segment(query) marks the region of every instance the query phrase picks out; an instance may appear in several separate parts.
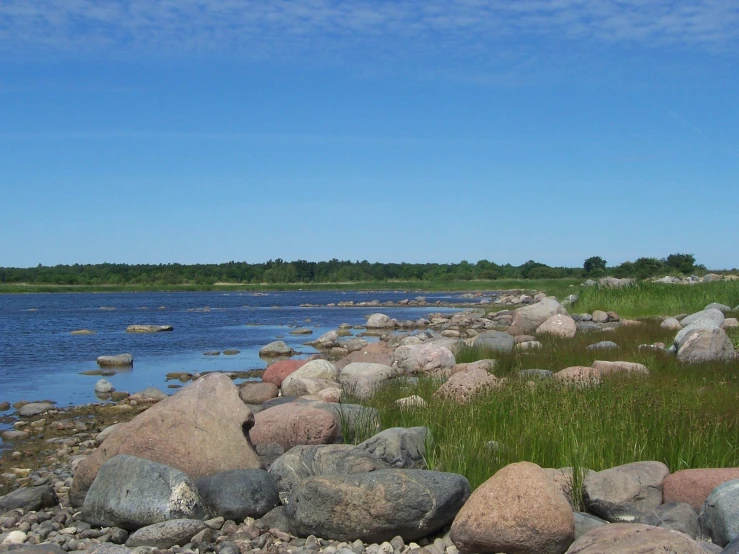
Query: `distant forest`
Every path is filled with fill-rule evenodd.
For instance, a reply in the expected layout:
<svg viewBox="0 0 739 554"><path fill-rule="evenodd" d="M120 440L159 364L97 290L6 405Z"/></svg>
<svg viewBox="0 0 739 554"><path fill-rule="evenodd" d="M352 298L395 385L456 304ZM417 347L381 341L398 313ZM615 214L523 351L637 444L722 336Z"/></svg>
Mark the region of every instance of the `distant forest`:
<svg viewBox="0 0 739 554"><path fill-rule="evenodd" d="M531 260L519 266L509 264L501 265L483 259L473 264L466 261L454 264L371 263L367 261L341 261L337 259L321 262L271 260L265 263L230 262L219 264L196 264L192 265L172 264L82 264L47 266L40 265L32 268L0 268L0 284L87 285L212 285L217 283L249 284L370 282L391 281L424 281L428 282L478 280L515 279L592 278L605 276L645 278L666 275L705 273L706 267L696 264L693 254L672 254L665 258L641 258L609 268L606 261L598 256L589 257L581 267L553 267Z"/></svg>

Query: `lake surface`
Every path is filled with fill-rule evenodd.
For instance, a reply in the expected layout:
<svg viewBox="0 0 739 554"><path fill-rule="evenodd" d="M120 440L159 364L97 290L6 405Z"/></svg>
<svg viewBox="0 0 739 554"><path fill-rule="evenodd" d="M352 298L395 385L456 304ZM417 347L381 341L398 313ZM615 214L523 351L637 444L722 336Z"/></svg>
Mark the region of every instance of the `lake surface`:
<svg viewBox="0 0 739 554"><path fill-rule="evenodd" d="M328 308L300 308L300 304L326 304L344 301L397 301L415 297L416 293L383 291L372 292L360 291L296 291L262 293L236 292L24 294L0 296L0 401L50 399L64 405L97 402L93 387L100 376L79 375L82 371L98 369L95 359L101 355L112 355L127 352L134 355L134 366L107 378L120 391L135 392L151 386L168 392L165 374L175 371L195 372L264 369L267 362L258 357L259 348L272 341L283 340L305 357L317 351L302 344L344 324L363 325L367 315L378 312L400 319L417 319L431 312L450 311L450 308L428 307L390 308L380 307ZM129 324L173 325L175 331L149 334L125 333ZM427 301L461 302L461 293L424 293ZM240 350L236 356L203 356L204 351ZM289 335L295 325L312 328L313 335ZM87 329L97 332L92 335L71 335L75 329Z"/></svg>

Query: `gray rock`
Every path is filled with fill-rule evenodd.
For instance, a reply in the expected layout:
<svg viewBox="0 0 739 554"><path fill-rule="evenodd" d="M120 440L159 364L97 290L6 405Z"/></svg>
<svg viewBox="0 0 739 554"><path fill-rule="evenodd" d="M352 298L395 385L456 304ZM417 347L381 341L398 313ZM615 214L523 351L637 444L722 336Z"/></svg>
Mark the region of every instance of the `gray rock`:
<svg viewBox="0 0 739 554"><path fill-rule="evenodd" d="M515 342L513 338L509 333L500 331L488 331L478 334L474 340L474 346L481 348L488 349L500 352L510 352L513 350Z"/></svg>
<svg viewBox="0 0 739 554"><path fill-rule="evenodd" d="M359 444L358 448L387 463L390 467L407 469L411 468L422 469L426 467L425 459L426 451L426 440L431 438L427 427L413 427L409 428L397 427L387 429Z"/></svg>
<svg viewBox="0 0 739 554"><path fill-rule="evenodd" d="M529 380L535 379L544 380L551 379L553 376L553 372L549 370L541 369L525 369L519 370L516 374L516 376L522 379Z"/></svg>
<svg viewBox="0 0 739 554"><path fill-rule="evenodd" d="M57 495L52 485L47 484L34 487L22 487L4 496L0 497L0 513L16 509L21 509L26 512L31 511L36 511L57 505L58 501Z"/></svg>
<svg viewBox="0 0 739 554"><path fill-rule="evenodd" d="M660 325L661 328L671 330L679 330L683 327L675 317L669 317L662 321Z"/></svg>
<svg viewBox="0 0 739 554"><path fill-rule="evenodd" d="M207 516L206 509L191 478L179 470L141 458L127 455L119 455L113 457L102 465L85 498L82 511L82 519L92 525L115 526L130 530L173 519L199 519Z"/></svg>
<svg viewBox="0 0 739 554"><path fill-rule="evenodd" d="M619 347L615 342L609 341L602 341L592 344L587 347L587 350L597 350L614 349Z"/></svg>
<svg viewBox="0 0 739 554"><path fill-rule="evenodd" d="M67 554L67 552L55 544L45 543L46 544L31 545L25 544L16 548L9 549L7 550L14 553L12 554ZM0 550L5 549L4 545Z"/></svg>
<svg viewBox="0 0 739 554"><path fill-rule="evenodd" d="M693 508L689 504L682 502L673 502L659 505L641 518L641 522L648 525L667 528L687 534L692 538L696 538L699 532L698 515Z"/></svg>
<svg viewBox="0 0 739 554"><path fill-rule="evenodd" d="M352 445L301 445L293 447L274 461L269 470L274 479L280 498L286 501L301 481L309 477L342 474L365 473L382 469L388 469L389 465L364 450Z"/></svg>
<svg viewBox="0 0 739 554"><path fill-rule="evenodd" d="M133 365L133 356L129 353L122 353L124 354L112 355L105 355L97 357L96 361L99 366L120 366L124 367Z"/></svg>
<svg viewBox="0 0 739 554"><path fill-rule="evenodd" d="M23 440L28 439L30 435L27 431L15 430L8 430L0 432L0 437L5 441L9 441L7 442L18 440Z"/></svg>
<svg viewBox="0 0 739 554"><path fill-rule="evenodd" d="M682 319L679 323L684 327L676 335L674 342L679 348L684 339L687 334L694 330L702 329L703 330L720 328L726 318L721 311L716 309L710 309L694 313Z"/></svg>
<svg viewBox="0 0 739 554"><path fill-rule="evenodd" d="M722 550L720 554L739 554L739 538L737 538L732 541Z"/></svg>
<svg viewBox="0 0 739 554"><path fill-rule="evenodd" d="M395 371L392 367L383 364L354 362L347 365L342 369L339 379L341 385L344 390L353 395L360 398L366 398L370 396L385 382L395 376Z"/></svg>
<svg viewBox="0 0 739 554"><path fill-rule="evenodd" d="M587 513L581 512L574 512L575 528L575 540L589 532L591 530L595 528L608 523L607 521Z"/></svg>
<svg viewBox="0 0 739 554"><path fill-rule="evenodd" d="M131 554L133 551L125 546L118 544L113 544L106 542L93 547L92 549L85 551L89 554Z"/></svg>
<svg viewBox="0 0 739 554"><path fill-rule="evenodd" d="M703 310L716 309L724 313L732 311L730 306L724 305L726 304L716 303L715 302L707 305Z"/></svg>
<svg viewBox="0 0 739 554"><path fill-rule="evenodd" d="M598 472L590 472L583 481L583 500L589 512L610 522L639 523L641 518L662 503L662 483L669 473L667 466L660 462L637 462L619 466Z"/></svg>
<svg viewBox="0 0 739 554"><path fill-rule="evenodd" d="M706 500L699 516L699 522L702 533L711 538L713 542L721 546L725 546L739 537L739 479L725 482L714 488Z"/></svg>
<svg viewBox="0 0 739 554"><path fill-rule="evenodd" d="M46 402L34 402L23 405L18 411L18 412L21 417L32 417L43 413L49 410L54 409L54 405L50 403Z"/></svg>
<svg viewBox="0 0 739 554"><path fill-rule="evenodd" d="M243 469L223 472L196 480L197 489L210 515L214 517L220 516L235 521L242 521L248 517L259 518L279 504L278 492L274 478L270 473L261 469Z"/></svg>
<svg viewBox="0 0 739 554"><path fill-rule="evenodd" d="M545 298L538 302L515 310L512 322L508 332L512 335L529 334L533 334L538 327L553 315L560 314L567 314L567 310L555 299L551 298Z"/></svg>
<svg viewBox="0 0 739 554"><path fill-rule="evenodd" d="M143 546L148 546L163 549L167 549L177 545L183 546L189 542L191 538L207 527L203 521L190 519L175 519L151 525L142 528L131 534L126 543L126 547L133 548Z"/></svg>
<svg viewBox="0 0 739 554"><path fill-rule="evenodd" d="M677 348L677 358L681 361L691 363L699 363L709 361L730 361L734 359L735 353L733 345L731 341L724 330L719 328L712 329L694 329L683 336Z"/></svg>
<svg viewBox="0 0 739 554"><path fill-rule="evenodd" d="M261 356L267 357L286 356L291 356L294 354L294 350L290 347L283 341L275 341L266 345L260 349L259 354Z"/></svg>
<svg viewBox="0 0 739 554"><path fill-rule="evenodd" d="M371 315L368 319L366 325L367 329L390 328L394 327L394 323L390 317L384 314L377 313Z"/></svg>
<svg viewBox="0 0 739 554"><path fill-rule="evenodd" d="M285 506L277 506L258 520L259 527L266 530L269 529L276 529L283 532L290 532L290 525L289 520L286 514Z"/></svg>
<svg viewBox="0 0 739 554"><path fill-rule="evenodd" d="M339 540L360 540L379 543L400 536L406 541L418 539L435 532L450 524L470 494L470 485L462 475L422 470L395 470L391 469L350 475L317 476L303 480L293 492L286 509L292 532L302 536L314 535Z"/></svg>
<svg viewBox="0 0 739 554"><path fill-rule="evenodd" d="M112 383L105 379L101 379L96 382L94 389L96 393L104 394L109 393L114 391L115 389Z"/></svg>

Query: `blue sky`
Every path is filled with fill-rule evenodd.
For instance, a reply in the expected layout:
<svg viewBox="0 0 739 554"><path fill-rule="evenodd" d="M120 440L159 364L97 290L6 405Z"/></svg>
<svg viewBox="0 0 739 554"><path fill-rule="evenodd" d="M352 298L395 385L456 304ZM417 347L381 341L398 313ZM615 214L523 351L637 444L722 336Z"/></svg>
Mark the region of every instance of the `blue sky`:
<svg viewBox="0 0 739 554"><path fill-rule="evenodd" d="M712 269L738 267L737 198L739 183L739 5L736 1L598 0L275 0L1 0L0 11L0 266L114 262L142 263L344 259L395 262L449 262L486 260L517 265L531 258L552 265L581 265L585 258L599 254L612 265L639 257L687 252Z"/></svg>

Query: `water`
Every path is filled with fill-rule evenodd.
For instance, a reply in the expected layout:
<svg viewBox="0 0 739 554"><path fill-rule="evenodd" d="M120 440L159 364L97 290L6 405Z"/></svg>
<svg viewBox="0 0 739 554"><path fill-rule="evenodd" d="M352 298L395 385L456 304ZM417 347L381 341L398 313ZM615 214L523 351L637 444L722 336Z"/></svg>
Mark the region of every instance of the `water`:
<svg viewBox="0 0 739 554"><path fill-rule="evenodd" d="M82 371L99 369L95 361L98 356L128 352L134 355L134 366L107 378L117 390L135 392L151 386L166 390L165 374L175 371L195 372L264 369L267 363L257 355L261 347L274 340L282 340L307 356L316 350L301 344L343 324L363 325L367 316L378 311L399 319L416 319L440 308L396 308L374 307L350 308L300 308L305 303L324 305L344 301L397 301L414 296L406 292L306 292L269 292L264 296L252 293L187 292L181 293L100 293L0 295L0 401L49 399L63 405L95 402L94 386L100 376L79 375ZM136 324L173 325L175 331L149 334L125 333L126 326ZM428 301L460 301L460 295L452 293L424 294ZM239 355L203 356L204 351L239 349ZM289 335L294 325L312 328L313 335ZM71 335L76 328L96 331L95 335Z"/></svg>

